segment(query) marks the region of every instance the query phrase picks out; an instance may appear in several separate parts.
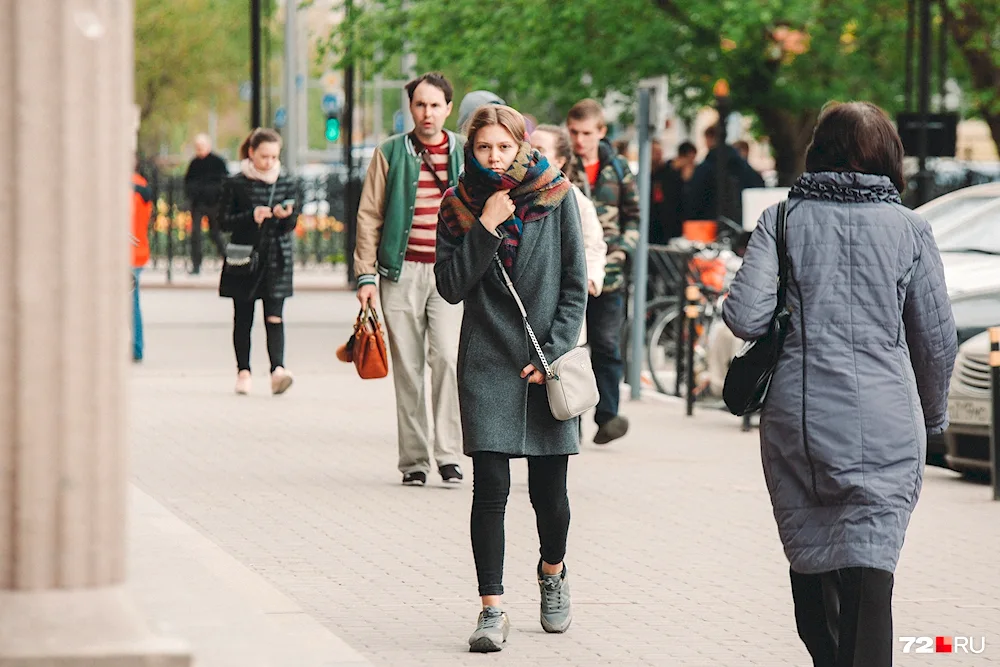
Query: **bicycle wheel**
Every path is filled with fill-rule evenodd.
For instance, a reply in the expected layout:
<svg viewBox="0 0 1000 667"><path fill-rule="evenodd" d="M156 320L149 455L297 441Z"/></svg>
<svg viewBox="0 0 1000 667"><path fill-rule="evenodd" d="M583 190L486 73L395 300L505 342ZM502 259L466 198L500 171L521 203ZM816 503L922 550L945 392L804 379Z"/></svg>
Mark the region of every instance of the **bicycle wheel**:
<svg viewBox="0 0 1000 667"><path fill-rule="evenodd" d="M672 296L660 296L653 299L646 305L645 328L645 341L649 341L649 330L663 311L677 307L677 298ZM629 369L633 359L631 351L632 341L632 327L634 323L631 316L623 321L620 331L620 348L625 370L625 378L629 377ZM639 351L640 356L637 362L641 364L641 370L647 370L645 364L648 358L648 354L644 343L644 349Z"/></svg>
<svg viewBox="0 0 1000 667"><path fill-rule="evenodd" d="M646 362L655 387L661 393L672 395L676 372L677 326L677 318L682 316L682 310L678 303L665 308L660 312L648 333L646 345Z"/></svg>

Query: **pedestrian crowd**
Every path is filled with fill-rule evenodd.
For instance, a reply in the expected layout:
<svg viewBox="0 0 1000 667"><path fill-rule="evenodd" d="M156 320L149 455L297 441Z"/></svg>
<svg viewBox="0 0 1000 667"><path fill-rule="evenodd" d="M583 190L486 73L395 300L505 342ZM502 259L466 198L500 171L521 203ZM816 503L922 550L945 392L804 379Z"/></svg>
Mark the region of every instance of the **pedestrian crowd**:
<svg viewBox="0 0 1000 667"><path fill-rule="evenodd" d="M501 651L511 623L503 607L504 521L512 459L524 458L541 549L535 575L540 593L540 623L547 633L565 633L573 619L566 553L570 514L567 484L570 457L580 452L581 418L558 416L552 404L553 363L586 344L597 390L594 443L605 446L626 436L630 424L619 408L628 269L639 242L639 193L627 160L611 146L603 106L588 98L571 107L563 125L537 125L488 90L471 93L460 103L458 133L443 128L453 109L453 88L443 75L431 72L406 85L414 129L385 140L374 152L361 192L354 259L361 310L381 308L392 365L397 421L398 469L403 485L425 487L434 468L445 485L463 483L462 455L471 460L473 487L470 534L482 606L468 645L475 652ZM751 237L722 314L735 337L752 342L767 334L780 305L792 313L760 422L762 464L781 540L788 559L797 630L817 667L888 667L892 661L892 580L907 525L920 492L927 437L947 427L946 395L957 346L940 257L926 220L901 205L903 145L884 112L868 103L830 104L818 121L802 174L784 205L767 208ZM224 260L219 294L232 300L238 395L251 392L250 339L256 300L262 300L273 394L285 393L294 379L284 366L283 302L292 295L292 233L301 203L294 182L280 166L280 135L258 128L243 143L239 174L223 178L204 138L186 179L193 204L209 221ZM694 145L684 142L668 163L654 142L650 240L659 244L681 235L684 220L724 216L716 190L719 159L739 189L764 185L738 146L718 145L714 127L705 133L709 156L696 165ZM215 230L232 234L226 246Z"/></svg>

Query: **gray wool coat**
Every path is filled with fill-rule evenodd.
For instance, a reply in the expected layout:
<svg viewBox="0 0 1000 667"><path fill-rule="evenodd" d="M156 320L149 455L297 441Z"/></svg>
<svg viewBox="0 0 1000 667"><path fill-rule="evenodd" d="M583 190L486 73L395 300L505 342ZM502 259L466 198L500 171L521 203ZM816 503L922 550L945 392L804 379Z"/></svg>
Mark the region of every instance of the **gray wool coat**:
<svg viewBox="0 0 1000 667"><path fill-rule="evenodd" d="M452 236L444 222L439 220L435 271L438 293L451 304L464 303L457 367L464 453L497 452L517 457L578 454L579 434L578 419L559 421L550 414L545 385L529 385L519 372L530 363L542 369L519 312L493 258L502 241L477 222L461 239ZM575 198L571 194L546 218L525 223L511 277L528 314L529 320L547 359L553 361L576 346L583 325L587 300L587 281L581 221Z"/></svg>
<svg viewBox="0 0 1000 667"><path fill-rule="evenodd" d="M793 570L807 575L849 567L868 567L894 572L906 529L921 488L928 433L941 433L947 426L947 391L957 349L957 338L940 256L928 223L901 204L888 178L863 174L828 172L804 175L790 193L786 243L792 271L787 297L793 316L761 418L760 438L764 474L783 546ZM777 205L764 212L723 308L723 318L737 337L752 341L765 333L776 304L778 265L775 236Z"/></svg>

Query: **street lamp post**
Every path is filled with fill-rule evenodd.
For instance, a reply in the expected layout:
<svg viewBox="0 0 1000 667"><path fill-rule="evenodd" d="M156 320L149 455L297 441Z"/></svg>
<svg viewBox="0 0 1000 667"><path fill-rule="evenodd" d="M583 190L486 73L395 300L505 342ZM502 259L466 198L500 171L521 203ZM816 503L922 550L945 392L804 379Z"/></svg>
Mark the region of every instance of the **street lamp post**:
<svg viewBox="0 0 1000 667"><path fill-rule="evenodd" d="M631 353L628 362L628 382L632 401L641 398L641 378L645 345L645 335L646 287L648 275L648 237L650 204L651 172L651 88L643 87L639 89L638 110L639 176L638 190L640 197L640 232L633 264L634 303L630 347Z"/></svg>
<svg viewBox="0 0 1000 667"><path fill-rule="evenodd" d="M931 71L931 0L919 0L919 33L920 49L918 73L918 104L919 110L918 147L918 156L919 162L917 203L922 204L930 200L930 188L933 176L927 169L927 159L929 151L928 123L929 119Z"/></svg>
<svg viewBox="0 0 1000 667"><path fill-rule="evenodd" d="M730 200L731 196L728 176L728 162L729 152L723 148L727 145L727 121L731 110L730 89L728 83L725 79L721 79L715 83L713 90L719 117L716 136L716 179L716 207L715 214L717 221L721 216L730 214L732 207Z"/></svg>
<svg viewBox="0 0 1000 667"><path fill-rule="evenodd" d="M285 3L284 86L284 105L286 113L286 118L284 130L285 137L284 154L284 161L286 168L294 174L298 166L299 124L297 80L298 74L298 31L297 0L291 0Z"/></svg>
<svg viewBox="0 0 1000 667"><path fill-rule="evenodd" d="M344 73L344 102L342 127L343 137L343 159L346 173L345 192L344 190L345 206L346 244L345 260L348 276L348 283L353 287L356 283L356 277L354 273L354 251L356 244L357 223L356 216L356 204L358 185L355 180L353 149L353 136L355 93L355 67L353 61L348 61ZM354 8L352 0L345 0L345 20L349 22L354 20Z"/></svg>
<svg viewBox="0 0 1000 667"><path fill-rule="evenodd" d="M261 13L261 0L251 0L250 7L251 14L250 18L251 34L250 44L251 68L251 105L250 122L253 129L261 126Z"/></svg>

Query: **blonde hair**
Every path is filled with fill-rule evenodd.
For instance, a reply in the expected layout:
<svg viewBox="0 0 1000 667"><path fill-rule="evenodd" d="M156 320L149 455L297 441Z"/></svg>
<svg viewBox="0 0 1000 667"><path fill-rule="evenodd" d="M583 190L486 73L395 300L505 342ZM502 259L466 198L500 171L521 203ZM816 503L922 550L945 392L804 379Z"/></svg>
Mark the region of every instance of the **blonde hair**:
<svg viewBox="0 0 1000 667"><path fill-rule="evenodd" d="M509 106L490 104L477 109L468 123L467 135L469 146L473 145L476 135L482 128L492 125L500 125L509 132L516 142L520 143L526 141L526 124L523 116L517 111Z"/></svg>
<svg viewBox="0 0 1000 667"><path fill-rule="evenodd" d="M263 128L257 127L246 138L241 145L239 151L239 155L240 159L248 159L250 150L255 150L263 143L276 143L281 145L281 137L275 130L268 128Z"/></svg>

